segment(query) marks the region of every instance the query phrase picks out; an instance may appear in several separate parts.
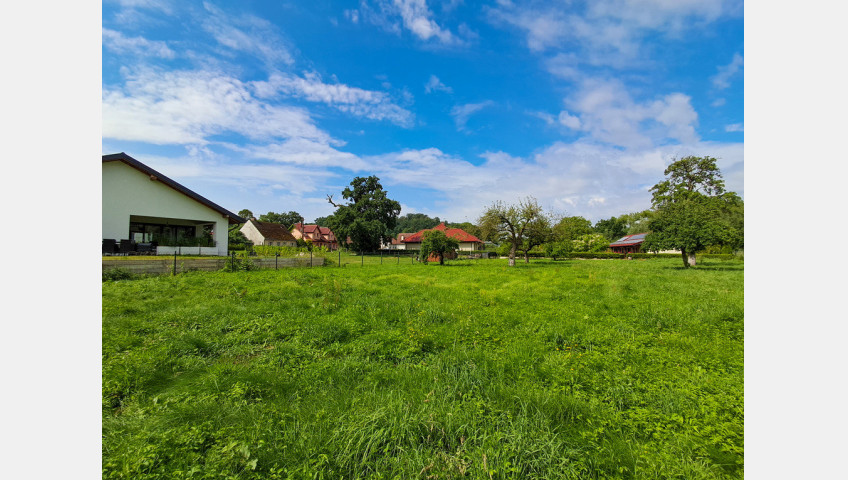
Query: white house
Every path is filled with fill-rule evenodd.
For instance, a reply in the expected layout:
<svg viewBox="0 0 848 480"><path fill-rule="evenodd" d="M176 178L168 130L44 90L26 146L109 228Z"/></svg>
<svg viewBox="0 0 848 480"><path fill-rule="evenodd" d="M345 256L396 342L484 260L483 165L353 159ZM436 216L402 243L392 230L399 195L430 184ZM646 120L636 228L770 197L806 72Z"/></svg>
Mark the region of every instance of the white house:
<svg viewBox="0 0 848 480"><path fill-rule="evenodd" d="M228 226L246 223L244 219L174 181L122 152L102 156L102 236L104 243L113 240L117 243L129 240L135 245L156 243L159 254L173 253L177 248L183 253L197 252L201 254L227 256Z"/></svg>
<svg viewBox="0 0 848 480"><path fill-rule="evenodd" d="M259 221L252 217L242 226L240 230L245 237L256 245L281 246L287 246L294 247L297 245L296 238L290 233L286 227L280 224Z"/></svg>

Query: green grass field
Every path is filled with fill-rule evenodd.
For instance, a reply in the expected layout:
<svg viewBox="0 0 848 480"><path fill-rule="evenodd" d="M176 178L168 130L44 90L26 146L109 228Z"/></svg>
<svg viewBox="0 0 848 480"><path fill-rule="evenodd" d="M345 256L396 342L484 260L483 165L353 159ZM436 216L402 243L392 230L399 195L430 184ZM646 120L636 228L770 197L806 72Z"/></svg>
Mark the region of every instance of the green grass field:
<svg viewBox="0 0 848 480"><path fill-rule="evenodd" d="M560 478L742 478L743 470L743 263L706 260L693 269L682 269L678 259L537 261L508 269L505 260L453 262L443 266L372 261L370 265L239 272L199 272L102 283L103 336L103 478L237 478L555 479Z"/></svg>

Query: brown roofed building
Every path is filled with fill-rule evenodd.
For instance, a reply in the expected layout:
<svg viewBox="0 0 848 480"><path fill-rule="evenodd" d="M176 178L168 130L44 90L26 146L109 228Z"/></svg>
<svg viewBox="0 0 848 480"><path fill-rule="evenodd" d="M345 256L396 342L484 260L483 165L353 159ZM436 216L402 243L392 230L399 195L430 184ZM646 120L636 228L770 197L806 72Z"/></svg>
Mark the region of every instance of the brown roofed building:
<svg viewBox="0 0 848 480"><path fill-rule="evenodd" d="M309 240L313 246L319 247L323 247L331 251L338 250L339 246L334 233L327 227L321 227L315 224L307 225L301 223L297 223L292 226L291 233L295 239L300 239Z"/></svg>
<svg viewBox="0 0 848 480"><path fill-rule="evenodd" d="M275 223L259 221L252 217L248 222L243 225L240 230L254 245L277 246L289 246L293 247L297 245L295 237L283 225Z"/></svg>

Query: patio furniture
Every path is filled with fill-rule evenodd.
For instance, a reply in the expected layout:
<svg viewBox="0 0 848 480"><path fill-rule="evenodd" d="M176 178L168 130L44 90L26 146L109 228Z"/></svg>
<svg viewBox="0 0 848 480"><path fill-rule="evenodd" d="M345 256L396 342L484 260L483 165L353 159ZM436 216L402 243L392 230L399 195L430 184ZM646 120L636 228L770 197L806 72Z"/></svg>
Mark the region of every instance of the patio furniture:
<svg viewBox="0 0 848 480"><path fill-rule="evenodd" d="M118 252L118 247L117 243L115 239L103 239L102 248L102 255L112 255Z"/></svg>
<svg viewBox="0 0 848 480"><path fill-rule="evenodd" d="M119 253L123 255L128 255L134 252L135 248L135 244L131 240L127 239L120 239L120 249Z"/></svg>

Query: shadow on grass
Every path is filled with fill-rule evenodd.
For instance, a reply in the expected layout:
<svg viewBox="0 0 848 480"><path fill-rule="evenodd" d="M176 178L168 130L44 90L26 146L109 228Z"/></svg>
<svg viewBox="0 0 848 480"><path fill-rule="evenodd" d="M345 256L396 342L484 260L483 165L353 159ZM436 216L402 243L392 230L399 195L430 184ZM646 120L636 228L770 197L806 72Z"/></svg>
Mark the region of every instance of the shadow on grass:
<svg viewBox="0 0 848 480"><path fill-rule="evenodd" d="M698 264L693 267L688 268L694 271L744 271L744 266L743 262L738 264ZM671 270L686 270L687 268L682 265L677 266L666 266L662 269Z"/></svg>

